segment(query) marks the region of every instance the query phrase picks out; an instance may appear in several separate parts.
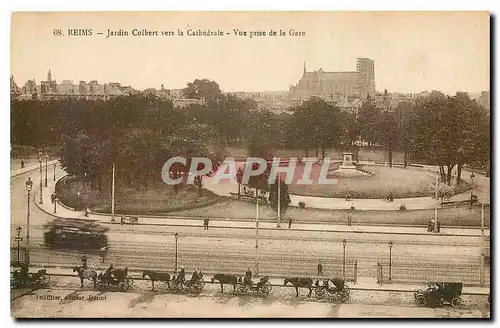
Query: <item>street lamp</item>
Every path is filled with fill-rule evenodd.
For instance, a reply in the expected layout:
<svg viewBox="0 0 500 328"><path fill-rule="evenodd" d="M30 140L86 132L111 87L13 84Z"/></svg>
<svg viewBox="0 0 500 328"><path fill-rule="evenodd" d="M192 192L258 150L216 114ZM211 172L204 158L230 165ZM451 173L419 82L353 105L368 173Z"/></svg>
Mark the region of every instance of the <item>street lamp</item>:
<svg viewBox="0 0 500 328"><path fill-rule="evenodd" d="M53 166L53 181L56 181L56 174L55 176L56 168L56 163L54 163Z"/></svg>
<svg viewBox="0 0 500 328"><path fill-rule="evenodd" d="M25 261L28 265L29 263L29 240L30 220L30 196L32 189L33 183L30 177L29 176L25 184L28 195L27 206L27 221L26 240L25 257Z"/></svg>
<svg viewBox="0 0 500 328"><path fill-rule="evenodd" d="M48 156L46 153L45 158L45 187L49 186L48 185L47 181L48 173L48 167L47 169L48 163Z"/></svg>
<svg viewBox="0 0 500 328"><path fill-rule="evenodd" d="M42 160L41 151L40 154L39 158L40 172L40 195L39 202L42 206L43 202L43 185L42 181L43 177L42 162L43 162Z"/></svg>
<svg viewBox="0 0 500 328"><path fill-rule="evenodd" d="M471 172L470 176L471 180L471 189L470 204L470 208L472 208L473 200L474 183L474 179L475 177L474 172Z"/></svg>
<svg viewBox="0 0 500 328"><path fill-rule="evenodd" d="M392 250L393 244L392 240L390 241L389 242L389 248L390 252L389 263L389 283L393 282L392 281Z"/></svg>
<svg viewBox="0 0 500 328"><path fill-rule="evenodd" d="M58 199L57 197L54 197L54 214L58 213L57 212L56 207Z"/></svg>
<svg viewBox="0 0 500 328"><path fill-rule="evenodd" d="M174 272L177 273L177 264L178 260L177 262L178 256L178 240L179 234L177 232L174 234L175 240L175 268Z"/></svg>
<svg viewBox="0 0 500 328"><path fill-rule="evenodd" d="M22 229L19 225L16 229L17 236L16 234L15 240L17 243L17 261L19 264L20 260L20 241L24 240L20 237L21 231L22 233Z"/></svg>
<svg viewBox="0 0 500 328"><path fill-rule="evenodd" d="M342 240L343 246L343 272L342 270L343 274L343 278L345 279L345 274L346 258L346 239L344 239Z"/></svg>

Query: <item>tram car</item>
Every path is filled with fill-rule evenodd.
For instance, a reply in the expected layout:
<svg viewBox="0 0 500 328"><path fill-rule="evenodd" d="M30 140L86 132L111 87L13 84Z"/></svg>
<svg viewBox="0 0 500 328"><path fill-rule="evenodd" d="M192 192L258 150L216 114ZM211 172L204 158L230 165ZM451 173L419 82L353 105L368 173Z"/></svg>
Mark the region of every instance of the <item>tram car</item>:
<svg viewBox="0 0 500 328"><path fill-rule="evenodd" d="M107 239L106 232L108 228L98 224L96 220L59 218L43 226L48 230L44 234L44 242L45 246L52 248L88 249L98 249L107 246Z"/></svg>

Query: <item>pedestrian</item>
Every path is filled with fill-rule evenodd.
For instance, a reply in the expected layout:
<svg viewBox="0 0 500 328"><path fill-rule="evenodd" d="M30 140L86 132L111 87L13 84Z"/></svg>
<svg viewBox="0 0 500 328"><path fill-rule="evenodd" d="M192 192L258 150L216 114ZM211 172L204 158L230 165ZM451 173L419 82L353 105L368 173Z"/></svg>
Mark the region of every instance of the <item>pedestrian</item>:
<svg viewBox="0 0 500 328"><path fill-rule="evenodd" d="M51 195L51 203L54 203L55 201L55 195L53 192Z"/></svg>
<svg viewBox="0 0 500 328"><path fill-rule="evenodd" d="M108 248L107 246L100 248L99 252L100 254L101 259L101 263L104 263L105 262L105 258Z"/></svg>
<svg viewBox="0 0 500 328"><path fill-rule="evenodd" d="M84 255L83 255L81 260L82 264L82 266L85 270L87 267L87 257Z"/></svg>
<svg viewBox="0 0 500 328"><path fill-rule="evenodd" d="M21 168L24 168L25 167L25 163L24 160L21 160L20 164L21 162Z"/></svg>
<svg viewBox="0 0 500 328"><path fill-rule="evenodd" d="M431 220L432 232L435 232L436 230L436 221L433 217Z"/></svg>
<svg viewBox="0 0 500 328"><path fill-rule="evenodd" d="M205 220L206 230L209 230L209 218L206 218Z"/></svg>
<svg viewBox="0 0 500 328"><path fill-rule="evenodd" d="M348 226L351 226L352 224L352 218L351 214L348 214L347 220Z"/></svg>
<svg viewBox="0 0 500 328"><path fill-rule="evenodd" d="M436 223L436 227L437 233L440 233L440 223L438 220Z"/></svg>
<svg viewBox="0 0 500 328"><path fill-rule="evenodd" d="M292 218L290 217L288 221L288 228L290 229L292 225Z"/></svg>
<svg viewBox="0 0 500 328"><path fill-rule="evenodd" d="M323 267L321 263L318 263L317 269L318 273L317 275L319 276L323 275Z"/></svg>
<svg viewBox="0 0 500 328"><path fill-rule="evenodd" d="M428 226L427 230L428 232L432 232L433 228L432 220L430 217L428 221Z"/></svg>

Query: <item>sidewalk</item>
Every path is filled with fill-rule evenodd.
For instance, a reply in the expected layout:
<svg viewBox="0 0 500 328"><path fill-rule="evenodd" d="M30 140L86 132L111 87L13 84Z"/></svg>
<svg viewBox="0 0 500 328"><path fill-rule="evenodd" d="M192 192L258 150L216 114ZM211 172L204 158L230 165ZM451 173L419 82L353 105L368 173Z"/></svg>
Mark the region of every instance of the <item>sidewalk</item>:
<svg viewBox="0 0 500 328"><path fill-rule="evenodd" d="M11 178L22 174L28 172L39 169L40 168L39 164L34 164L26 166L24 168L20 168L20 166L17 168L13 168L11 165ZM54 164L59 164L59 160L57 158L56 160L52 160L47 162L47 167L48 165L51 169L53 165ZM45 161L43 161L42 165L42 169L45 173ZM48 171L52 172L50 169ZM50 177L50 172L49 175Z"/></svg>
<svg viewBox="0 0 500 328"><path fill-rule="evenodd" d="M293 223L291 229L288 229L288 222L284 221L281 224L281 228L277 228L275 222L259 222L259 229L301 231L321 231L338 232L361 233L386 234L421 235L439 235L425 231L427 227L407 227L355 225L351 226L334 224L297 223ZM51 201L50 196L54 191L56 182L50 181L43 194L43 205L38 203L38 190L36 190L35 203L40 209L49 214L58 217L96 220L104 224L111 224L111 214L100 214L92 213L87 217L85 217L84 211L76 211L58 202L56 206L56 214L54 214L54 205ZM138 216L138 225L182 226L193 227L203 227L203 217L198 218L176 217L169 216L163 217L152 217ZM253 218L248 221L235 220L215 218L210 218L209 228L248 229L255 229L256 225ZM450 227L442 227L440 236L450 236L477 237L481 236L481 229L473 229ZM120 224L120 214L115 214L116 224ZM489 229L485 229L485 235L489 236L490 232Z"/></svg>
<svg viewBox="0 0 500 328"><path fill-rule="evenodd" d="M359 277L357 282L350 281L346 281L346 285L352 290L396 291L403 292L412 292L421 289L426 289L426 283L399 284L397 283L385 284L381 285L377 283L376 278L363 277ZM73 276L77 279L77 274L72 269L70 265L67 267L57 267L59 268L35 266L30 268L30 272L36 272L40 269L46 268L49 275L54 275ZM463 286L463 294L471 294L490 295L490 287L470 286ZM269 276L271 284L275 286L283 286L284 277ZM131 277L135 279L148 280L142 278L142 274L143 270L135 270L131 269L129 272ZM100 262L98 266L93 266L89 264L90 267L98 272L102 272L107 269L107 265ZM216 272L202 272L204 277L203 278L206 283L211 283L210 280L212 276ZM311 277L314 281L323 279L334 278L324 276L316 277ZM264 275L256 275L252 278L255 281ZM189 276L192 270L188 267L185 275ZM233 273L238 276L244 276L244 272L239 273ZM291 288L291 283L287 285ZM173 274L173 270L169 273Z"/></svg>

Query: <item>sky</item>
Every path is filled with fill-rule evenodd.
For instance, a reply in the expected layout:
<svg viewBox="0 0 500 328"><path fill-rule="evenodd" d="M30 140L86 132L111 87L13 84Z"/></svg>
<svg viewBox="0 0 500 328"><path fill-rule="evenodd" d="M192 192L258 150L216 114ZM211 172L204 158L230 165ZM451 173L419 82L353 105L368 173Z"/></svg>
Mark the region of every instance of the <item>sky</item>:
<svg viewBox="0 0 500 328"><path fill-rule="evenodd" d="M207 78L216 81L225 92L287 91L290 85L296 84L302 75L304 61L309 72L321 68L326 71L356 71L356 57L371 58L375 63L376 90L383 91L413 93L425 90L437 90L450 94L460 91L477 92L490 89L490 53L489 14L485 12L218 12L159 12L111 13L84 12L80 13L14 13L12 19L11 42L11 73L20 87L29 79L45 80L49 69L59 84L63 80L83 81L97 80L101 83L116 82L142 90L151 87L159 89L162 83L166 89L182 88L189 82L197 78ZM223 31L224 36L186 36L187 29ZM92 29L92 36L70 36L67 29ZM132 36L132 29L157 31L158 36ZM129 36L112 36L107 39L108 29L128 31ZM269 30L284 30L285 36L269 36ZM266 36L249 37L250 31L266 32ZM291 29L305 33L305 37L288 35ZM247 32L247 36L234 36L234 29ZM163 36L160 31L173 31L175 36ZM183 36L176 35L178 30L185 31ZM56 35L59 28L64 36Z"/></svg>

